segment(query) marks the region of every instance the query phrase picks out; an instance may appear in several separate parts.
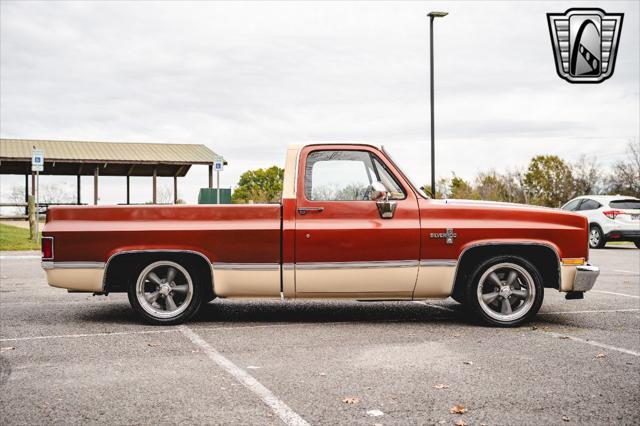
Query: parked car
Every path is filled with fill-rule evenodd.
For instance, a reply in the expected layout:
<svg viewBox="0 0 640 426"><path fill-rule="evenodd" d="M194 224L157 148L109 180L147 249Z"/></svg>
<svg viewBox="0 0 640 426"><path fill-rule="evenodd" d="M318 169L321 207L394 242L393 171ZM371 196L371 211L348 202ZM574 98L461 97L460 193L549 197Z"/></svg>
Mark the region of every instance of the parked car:
<svg viewBox="0 0 640 426"><path fill-rule="evenodd" d="M574 212L586 217L589 222L589 244L591 248L603 248L608 241L629 241L635 243L636 247L640 248L640 198L617 195L613 196L589 195L575 198L562 206L562 210Z"/></svg>
<svg viewBox="0 0 640 426"><path fill-rule="evenodd" d="M48 211L42 239L43 263L49 285L75 292L127 292L132 307L143 319L156 324L176 324L191 318L202 305L215 298L406 300L453 297L487 324L512 327L531 319L542 305L545 287L567 293L567 299L578 299L593 286L600 270L588 264L588 223L584 217L554 209L502 203L430 199L411 183L385 151L369 145L343 144L320 144L292 147L287 150L282 199L280 205L158 206L106 206L54 207Z"/></svg>

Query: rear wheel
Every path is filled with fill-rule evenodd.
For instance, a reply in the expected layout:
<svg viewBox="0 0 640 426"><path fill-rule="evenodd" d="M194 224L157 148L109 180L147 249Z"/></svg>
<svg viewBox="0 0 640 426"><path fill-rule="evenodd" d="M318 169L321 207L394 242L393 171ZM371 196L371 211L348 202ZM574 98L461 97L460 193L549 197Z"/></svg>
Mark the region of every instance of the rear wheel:
<svg viewBox="0 0 640 426"><path fill-rule="evenodd" d="M487 324L506 327L519 325L527 321L537 313L542 303L544 295L541 276L535 267L529 262L522 258L513 256L501 256L490 259L482 264L472 273L465 292L465 305L475 312L478 318Z"/></svg>
<svg viewBox="0 0 640 426"><path fill-rule="evenodd" d="M606 243L605 238L601 229L598 225L591 225L590 229L589 238L589 244L590 248L597 248L599 249L604 247Z"/></svg>
<svg viewBox="0 0 640 426"><path fill-rule="evenodd" d="M130 284L128 291L129 300L133 308L143 319L152 324L169 325L182 323L192 317L199 309L202 302L202 293L198 282L194 281L195 275L184 266L170 260L160 260L147 265L140 272L137 279Z"/></svg>
<svg viewBox="0 0 640 426"><path fill-rule="evenodd" d="M640 240L635 240L637 241L634 241L635 246L640 249Z"/></svg>

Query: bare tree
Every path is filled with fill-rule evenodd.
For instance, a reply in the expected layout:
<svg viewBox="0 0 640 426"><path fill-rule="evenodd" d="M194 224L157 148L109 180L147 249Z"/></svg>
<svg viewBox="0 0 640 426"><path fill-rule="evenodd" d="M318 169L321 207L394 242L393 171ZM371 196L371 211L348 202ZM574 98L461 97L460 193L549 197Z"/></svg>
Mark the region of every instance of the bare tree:
<svg viewBox="0 0 640 426"><path fill-rule="evenodd" d="M619 161L614 164L612 172L607 179L607 189L610 194L619 194L640 197L640 141L634 138L628 142L627 149L627 158Z"/></svg>
<svg viewBox="0 0 640 426"><path fill-rule="evenodd" d="M157 203L160 204L169 204L173 203L174 198L173 196L173 192L168 186L164 185L163 185L158 188L156 196L157 196Z"/></svg>
<svg viewBox="0 0 640 426"><path fill-rule="evenodd" d="M601 192L603 188L603 177L596 159L582 155L575 163L571 164L571 168L573 179L573 196L587 195L592 194L597 194Z"/></svg>

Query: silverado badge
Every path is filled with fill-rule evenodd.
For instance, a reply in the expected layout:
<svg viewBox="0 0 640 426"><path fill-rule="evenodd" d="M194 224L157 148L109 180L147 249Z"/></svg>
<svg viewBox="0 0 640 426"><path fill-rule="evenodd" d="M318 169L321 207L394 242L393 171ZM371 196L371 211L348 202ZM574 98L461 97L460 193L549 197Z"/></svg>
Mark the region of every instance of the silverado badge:
<svg viewBox="0 0 640 426"><path fill-rule="evenodd" d="M454 240L457 236L457 235L452 228L447 228L445 232L434 232L430 233L430 238L435 239L439 238L443 238L446 239L446 244L453 244Z"/></svg>

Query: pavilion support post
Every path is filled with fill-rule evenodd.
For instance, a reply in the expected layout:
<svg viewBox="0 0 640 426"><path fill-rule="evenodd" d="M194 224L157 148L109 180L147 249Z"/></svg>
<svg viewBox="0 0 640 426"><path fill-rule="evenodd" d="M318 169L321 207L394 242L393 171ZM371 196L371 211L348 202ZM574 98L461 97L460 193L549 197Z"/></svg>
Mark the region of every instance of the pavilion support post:
<svg viewBox="0 0 640 426"><path fill-rule="evenodd" d="M81 175L78 174L77 177L77 205L80 205L81 203Z"/></svg>
<svg viewBox="0 0 640 426"><path fill-rule="evenodd" d="M27 204L27 206L25 208L25 215L29 216L28 215L28 211L29 193L29 175L27 174L25 174L25 204Z"/></svg>
<svg viewBox="0 0 640 426"><path fill-rule="evenodd" d="M126 177L126 204L129 205L130 203L130 177L128 174Z"/></svg>
<svg viewBox="0 0 640 426"><path fill-rule="evenodd" d="M213 188L213 166L212 164L208 166L209 173L209 183L208 188Z"/></svg>
<svg viewBox="0 0 640 426"><path fill-rule="evenodd" d="M174 188L173 192L174 196L174 204L177 204L178 198L178 189L177 180L177 176L174 176L173 179Z"/></svg>
<svg viewBox="0 0 640 426"><path fill-rule="evenodd" d="M99 166L96 165L94 173L94 205L98 204L98 190L99 170Z"/></svg>
<svg viewBox="0 0 640 426"><path fill-rule="evenodd" d="M152 202L153 204L157 204L157 167L154 166L153 171L153 191Z"/></svg>

